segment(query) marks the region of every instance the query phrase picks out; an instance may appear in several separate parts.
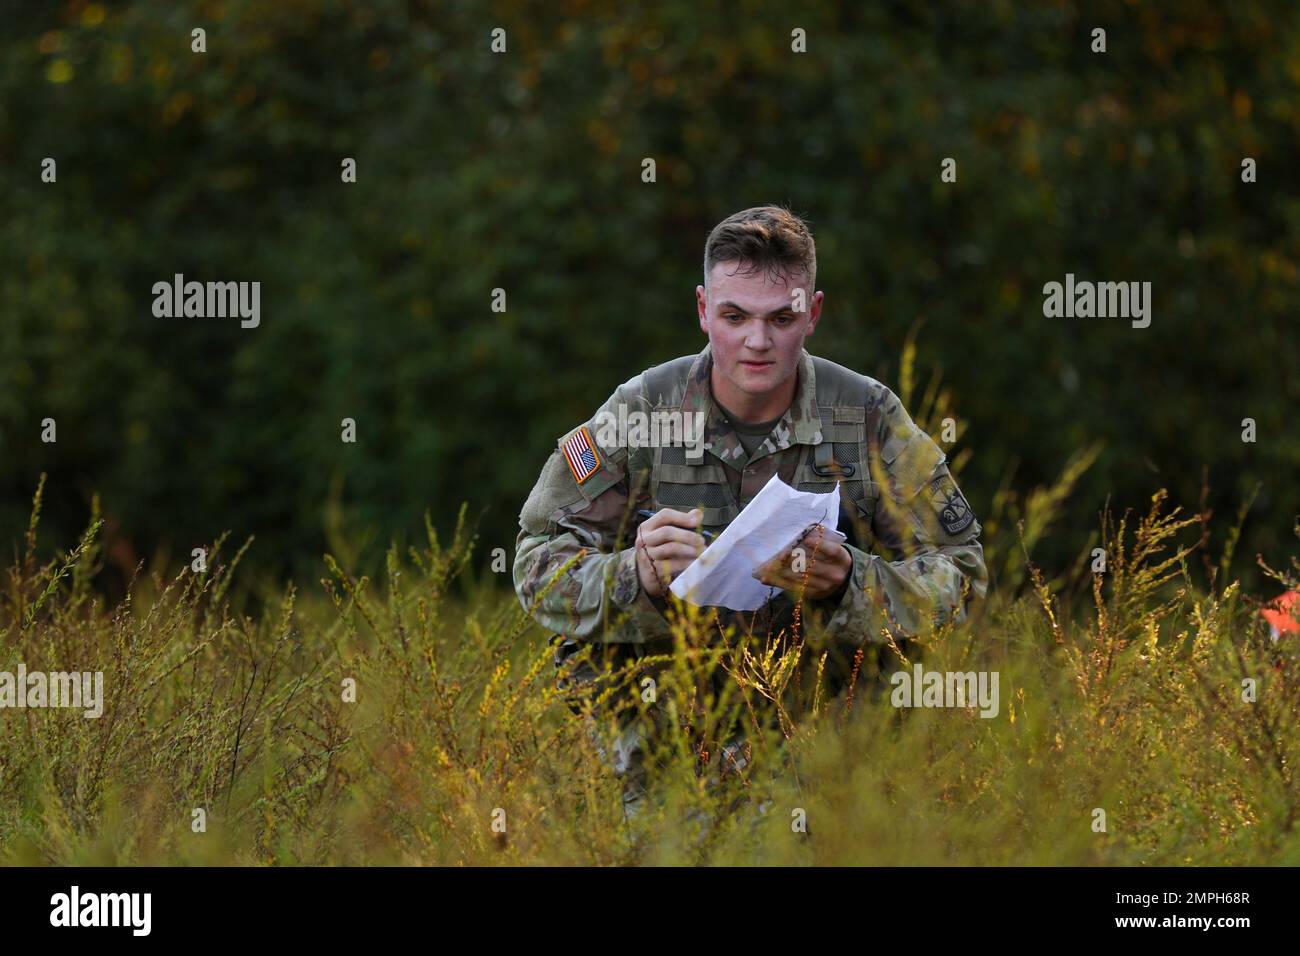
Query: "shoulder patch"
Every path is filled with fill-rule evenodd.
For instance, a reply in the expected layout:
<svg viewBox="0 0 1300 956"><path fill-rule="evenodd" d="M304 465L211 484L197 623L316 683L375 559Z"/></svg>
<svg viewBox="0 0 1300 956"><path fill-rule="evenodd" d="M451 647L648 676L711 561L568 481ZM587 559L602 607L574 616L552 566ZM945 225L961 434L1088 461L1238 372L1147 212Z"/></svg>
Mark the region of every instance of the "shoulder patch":
<svg viewBox="0 0 1300 956"><path fill-rule="evenodd" d="M563 453L576 482L580 485L600 469L601 459L589 432L586 426L582 426L561 444Z"/></svg>
<svg viewBox="0 0 1300 956"><path fill-rule="evenodd" d="M935 478L928 486L928 493L938 515L941 526L951 535L956 535L970 526L975 519L974 513L951 477L945 473Z"/></svg>

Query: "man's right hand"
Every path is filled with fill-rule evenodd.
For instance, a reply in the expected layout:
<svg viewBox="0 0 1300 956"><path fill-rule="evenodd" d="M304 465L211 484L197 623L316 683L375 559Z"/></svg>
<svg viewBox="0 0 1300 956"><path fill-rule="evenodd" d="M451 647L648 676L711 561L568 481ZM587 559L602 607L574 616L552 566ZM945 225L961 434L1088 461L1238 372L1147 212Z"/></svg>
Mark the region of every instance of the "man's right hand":
<svg viewBox="0 0 1300 956"><path fill-rule="evenodd" d="M702 521L702 512L699 508L689 512L662 509L639 525L637 536L637 567L642 588L649 596L661 596L672 580L696 559L706 546L704 538L694 530Z"/></svg>

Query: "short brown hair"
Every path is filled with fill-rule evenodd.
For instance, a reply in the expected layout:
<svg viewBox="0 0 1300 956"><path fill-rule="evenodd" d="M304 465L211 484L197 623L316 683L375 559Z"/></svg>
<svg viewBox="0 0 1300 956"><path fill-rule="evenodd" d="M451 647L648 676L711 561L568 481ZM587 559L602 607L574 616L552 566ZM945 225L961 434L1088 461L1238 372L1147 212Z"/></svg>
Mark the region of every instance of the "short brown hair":
<svg viewBox="0 0 1300 956"><path fill-rule="evenodd" d="M814 240L806 223L787 208L770 205L750 208L729 216L713 228L706 241L704 257L705 286L713 266L721 262L738 262L744 264L748 273L767 271L788 277L795 272L803 272L808 276L809 294L815 289L816 257Z"/></svg>

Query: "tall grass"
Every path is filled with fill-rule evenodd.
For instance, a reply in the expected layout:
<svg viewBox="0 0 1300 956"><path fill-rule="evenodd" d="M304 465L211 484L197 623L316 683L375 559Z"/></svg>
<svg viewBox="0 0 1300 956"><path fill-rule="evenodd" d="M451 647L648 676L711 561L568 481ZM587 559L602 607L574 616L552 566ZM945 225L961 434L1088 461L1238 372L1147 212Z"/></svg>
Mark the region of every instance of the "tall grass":
<svg viewBox="0 0 1300 956"><path fill-rule="evenodd" d="M504 579L473 574L474 537L462 516L448 542L427 524L422 548L389 552L382 575L361 577L328 555L320 585L257 590L237 584L240 554L213 542L206 571L136 577L124 602L108 607L91 586L100 567L98 508L78 545L48 564L35 559L43 482L34 499L31 524L0 597L0 670L104 671L107 702L97 721L70 710L0 710L0 859L7 863L110 864L532 864L710 863L843 864L1280 864L1300 862L1296 648L1268 640L1249 601L1226 575L1196 587L1188 558L1208 547L1199 522L1156 495L1142 514L1104 515L1095 540L1107 553L1107 570L1093 575L1086 553L1075 573L1047 581L1031 556L1087 455L1071 463L1057 485L1019 502L1004 496L986 522L988 550L1002 584L975 618L902 647L870 648L853 691L833 695L824 687L824 634L726 635L695 614L676 619L674 654L614 673L580 720L557 689L546 635L530 623ZM656 663L657 774L647 811L625 822L618 781L600 760L587 735L618 707L645 709L643 677ZM891 706L887 675L920 659L927 669L999 672L1001 712L985 720L972 708L899 710ZM746 735L748 763L729 773L722 746L738 729ZM1279 583L1296 586L1295 562L1288 572L1266 569ZM1243 678L1256 681L1256 701L1243 701Z"/></svg>

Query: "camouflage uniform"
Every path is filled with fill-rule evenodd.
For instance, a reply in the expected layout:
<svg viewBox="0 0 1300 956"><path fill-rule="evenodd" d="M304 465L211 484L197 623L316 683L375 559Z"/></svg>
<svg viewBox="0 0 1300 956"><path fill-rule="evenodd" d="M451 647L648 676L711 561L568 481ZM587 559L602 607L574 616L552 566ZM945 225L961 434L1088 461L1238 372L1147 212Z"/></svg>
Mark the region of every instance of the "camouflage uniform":
<svg viewBox="0 0 1300 956"><path fill-rule="evenodd" d="M555 658L560 670L582 644L621 645L626 656L672 648L664 600L647 596L639 582L634 542L636 509L703 509L702 528L721 532L774 474L798 490L827 492L840 482L842 505L839 526L848 536L853 568L841 597L804 603L803 615L820 620L845 659L866 642L883 643L886 630L898 641L964 617L971 601L985 595L987 578L977 520L950 475L944 453L911 419L894 393L878 381L803 351L794 401L751 458L710 394L711 354L707 346L698 356L685 356L650 369L621 385L590 420L560 438L522 510L513 572L518 596L533 618L564 640ZM601 411L618 416L620 405L629 411L705 413L702 456L683 444L633 448L599 444ZM773 633L790 621L793 604L780 591L756 617L718 609L722 624ZM560 449L584 426L598 450L599 468L579 482ZM638 750L615 741L614 763ZM587 553L557 580L555 574L585 548ZM594 671L568 675L568 679L591 679Z"/></svg>

